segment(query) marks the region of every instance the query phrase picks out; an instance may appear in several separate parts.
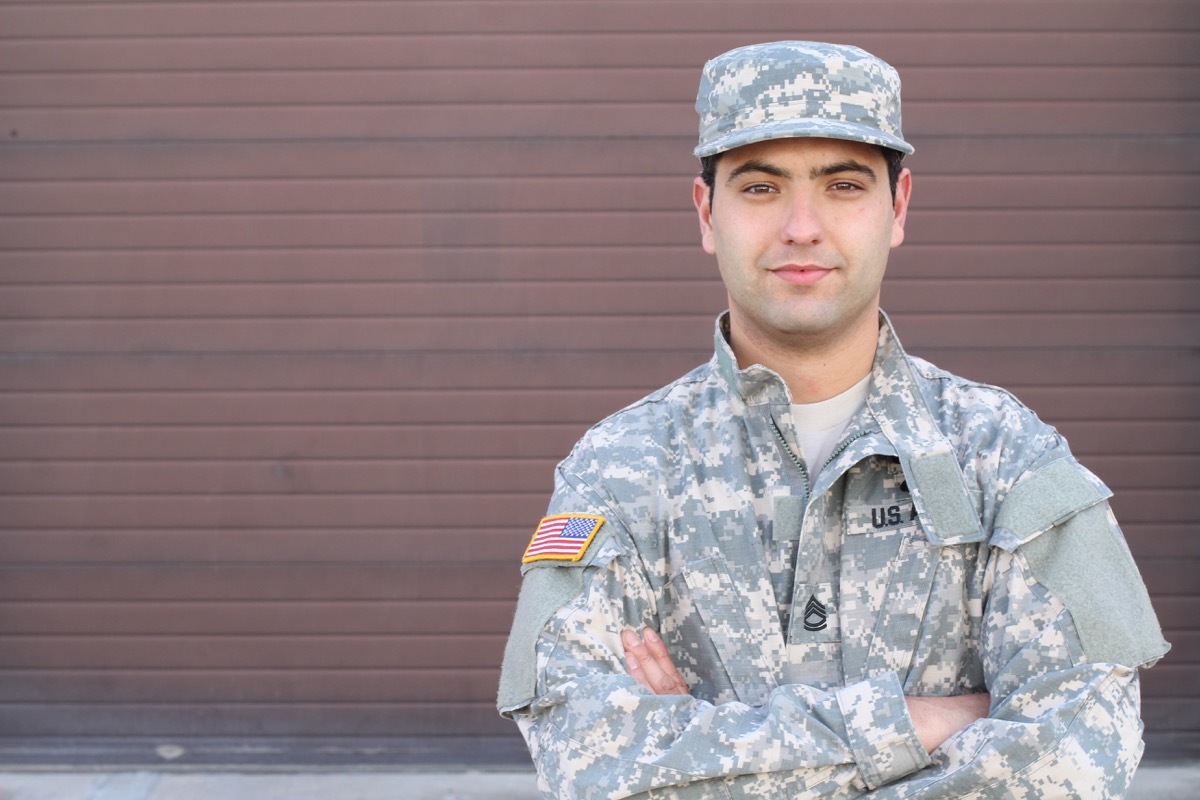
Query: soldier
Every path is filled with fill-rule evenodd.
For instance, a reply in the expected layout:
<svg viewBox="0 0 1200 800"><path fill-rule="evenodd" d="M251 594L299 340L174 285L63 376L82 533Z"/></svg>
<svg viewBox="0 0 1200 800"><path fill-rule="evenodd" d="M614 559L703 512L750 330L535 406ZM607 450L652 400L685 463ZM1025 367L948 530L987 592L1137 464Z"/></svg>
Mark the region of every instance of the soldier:
<svg viewBox="0 0 1200 800"><path fill-rule="evenodd" d="M503 667L497 707L518 723L531 751L544 796L570 798L1120 797L1125 793L1142 752L1138 672L1168 651L1141 579L1108 506L1109 489L1075 460L1061 436L1005 391L953 376L904 352L878 301L889 251L902 242L913 179L901 159L913 150L902 135L898 76L890 66L856 47L806 42L779 42L735 49L706 64L699 93L701 174L693 186L703 248L716 257L730 306L717 322L713 360L593 427L558 467L551 505L523 557L524 580Z"/></svg>

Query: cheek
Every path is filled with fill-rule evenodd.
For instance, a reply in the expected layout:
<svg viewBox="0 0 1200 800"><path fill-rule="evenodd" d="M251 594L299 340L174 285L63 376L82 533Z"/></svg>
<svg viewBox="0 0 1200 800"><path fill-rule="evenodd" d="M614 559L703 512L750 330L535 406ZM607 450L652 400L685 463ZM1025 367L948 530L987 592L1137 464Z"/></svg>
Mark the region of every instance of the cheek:
<svg viewBox="0 0 1200 800"><path fill-rule="evenodd" d="M853 231L852 238L871 247L886 250L899 244L903 237L903 230L897 223L889 207L882 209L871 206L863 206L856 209L844 219L848 222L844 229Z"/></svg>
<svg viewBox="0 0 1200 800"><path fill-rule="evenodd" d="M727 215L714 218L711 224L706 229L702 240L706 251L711 254L717 256L719 264L735 258L740 249L739 240L742 236L743 232L738 220L729 219Z"/></svg>

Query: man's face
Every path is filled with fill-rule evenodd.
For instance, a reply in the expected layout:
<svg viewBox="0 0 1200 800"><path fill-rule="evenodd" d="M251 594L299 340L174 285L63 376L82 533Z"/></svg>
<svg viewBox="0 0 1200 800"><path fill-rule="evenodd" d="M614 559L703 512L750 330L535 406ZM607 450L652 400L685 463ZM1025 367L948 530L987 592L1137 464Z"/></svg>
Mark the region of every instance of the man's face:
<svg viewBox="0 0 1200 800"><path fill-rule="evenodd" d="M774 140L741 147L723 154L718 161L711 205L705 184L698 178L693 191L705 250L716 257L727 290L734 333L783 347L809 347L837 340L860 326L877 327L879 293L890 249L900 244L912 182L907 169L901 173L894 200L888 184L886 160L875 146L833 139L799 138Z"/></svg>

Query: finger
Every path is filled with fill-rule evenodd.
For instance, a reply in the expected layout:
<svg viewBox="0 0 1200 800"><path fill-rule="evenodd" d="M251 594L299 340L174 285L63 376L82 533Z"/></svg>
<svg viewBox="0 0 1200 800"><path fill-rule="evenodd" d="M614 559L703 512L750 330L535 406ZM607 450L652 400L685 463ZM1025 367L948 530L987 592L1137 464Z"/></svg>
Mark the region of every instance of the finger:
<svg viewBox="0 0 1200 800"><path fill-rule="evenodd" d="M622 635L622 642L625 649L626 660L630 675L646 688L658 695L679 694L678 687L674 678L666 673L659 664L651 655L644 642L634 631L625 631Z"/></svg>
<svg viewBox="0 0 1200 800"><path fill-rule="evenodd" d="M651 692L655 691L647 677L634 650L640 643L636 634L631 630L625 630L621 635L627 669L629 673L638 683Z"/></svg>
<svg viewBox="0 0 1200 800"><path fill-rule="evenodd" d="M665 645L655 631L648 627L643 630L643 640L650 655L664 675L673 683L673 693L687 694L689 690L685 680L674 664Z"/></svg>

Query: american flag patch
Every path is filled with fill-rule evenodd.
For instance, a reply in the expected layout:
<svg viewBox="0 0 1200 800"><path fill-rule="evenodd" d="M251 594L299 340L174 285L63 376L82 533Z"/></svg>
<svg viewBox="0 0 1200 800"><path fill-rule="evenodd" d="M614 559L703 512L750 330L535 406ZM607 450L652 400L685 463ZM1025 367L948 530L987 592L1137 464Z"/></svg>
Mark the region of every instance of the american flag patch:
<svg viewBox="0 0 1200 800"><path fill-rule="evenodd" d="M548 517L542 519L525 552L522 562L524 564L540 560L554 560L577 561L583 556L596 533L606 520L602 517L593 515L568 514Z"/></svg>

